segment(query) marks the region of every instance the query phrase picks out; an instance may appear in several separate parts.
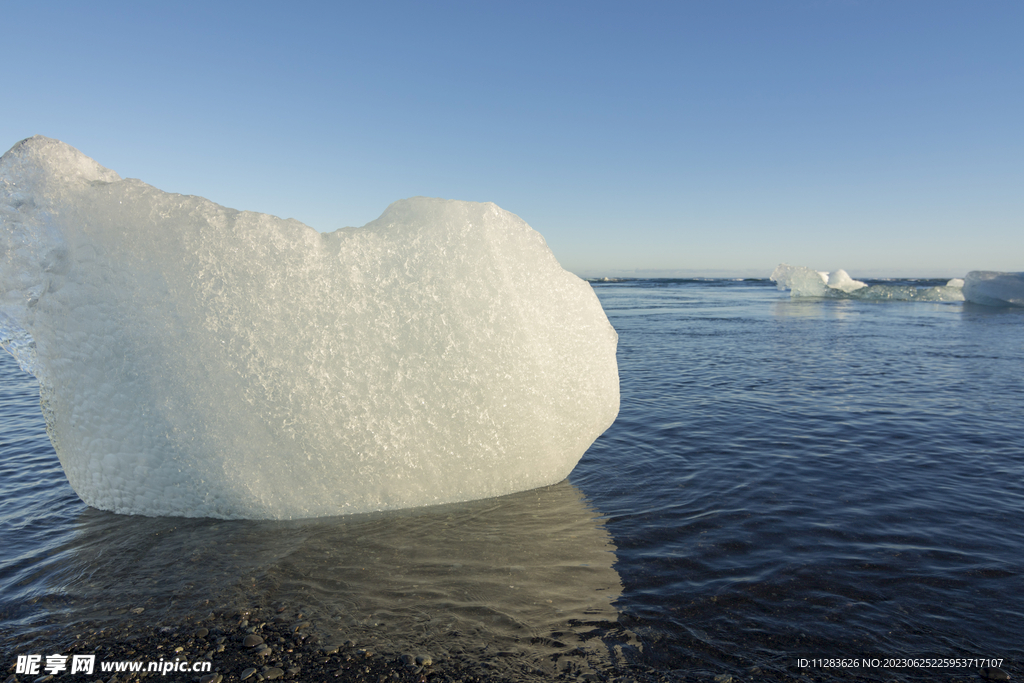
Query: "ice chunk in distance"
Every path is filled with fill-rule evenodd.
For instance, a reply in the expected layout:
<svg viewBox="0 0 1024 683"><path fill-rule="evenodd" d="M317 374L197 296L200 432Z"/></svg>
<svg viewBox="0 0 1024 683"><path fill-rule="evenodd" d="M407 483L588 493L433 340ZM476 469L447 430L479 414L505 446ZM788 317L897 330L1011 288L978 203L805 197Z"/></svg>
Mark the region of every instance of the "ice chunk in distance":
<svg viewBox="0 0 1024 683"><path fill-rule="evenodd" d="M1024 273L1015 273L984 271L972 271L966 275L963 286L963 292L966 300L975 303L992 306L1024 306Z"/></svg>
<svg viewBox="0 0 1024 683"><path fill-rule="evenodd" d="M778 290L791 290L791 296L820 297L828 296L828 275L806 267L783 264L779 264L770 276L770 280L776 283Z"/></svg>
<svg viewBox="0 0 1024 683"><path fill-rule="evenodd" d="M839 290L848 293L867 287L866 283L852 279L845 270L840 269L829 274L827 284L829 288Z"/></svg>
<svg viewBox="0 0 1024 683"><path fill-rule="evenodd" d="M845 270L839 269L830 274L804 267L780 264L770 276L780 290L790 290L792 298L804 297L815 298L908 301L952 302L964 301L964 295L961 289L964 281L957 279L949 280L945 286L918 287L911 285L872 285L852 279Z"/></svg>
<svg viewBox="0 0 1024 683"><path fill-rule="evenodd" d="M419 198L396 202L371 224L323 235L296 221L229 209L201 198L164 193L137 180L124 180L60 141L37 137L21 142L0 159L0 332L7 348L38 377L49 433L71 485L89 506L124 513L241 518L300 518L479 499L552 484L566 477L595 438L611 424L619 409L616 336L589 284L560 268L541 236L519 218L493 205Z"/></svg>
<svg viewBox="0 0 1024 683"><path fill-rule="evenodd" d="M792 296L817 297L825 297L830 295L830 290L836 290L847 293L866 287L866 283L852 279L845 270L840 269L831 273L813 270L806 267L779 264L770 276L770 280L776 282L778 289L783 290L787 289L791 290Z"/></svg>

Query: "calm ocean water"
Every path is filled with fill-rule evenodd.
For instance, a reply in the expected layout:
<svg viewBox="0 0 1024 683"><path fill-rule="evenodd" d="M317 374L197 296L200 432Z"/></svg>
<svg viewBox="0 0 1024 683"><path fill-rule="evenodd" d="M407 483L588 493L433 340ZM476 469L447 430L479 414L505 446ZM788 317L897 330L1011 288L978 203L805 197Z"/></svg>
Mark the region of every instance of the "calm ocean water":
<svg viewBox="0 0 1024 683"><path fill-rule="evenodd" d="M385 648L426 650L524 679L567 673L657 669L670 679L728 674L744 680L808 680L844 674L797 668L795 657L999 657L1012 676L1024 672L1024 311L954 303L792 299L769 282L641 280L593 284L619 336L622 407L618 420L592 447L566 483L505 498L418 510L298 522L255 522L125 517L86 508L69 488L44 431L35 383L5 353L0 360L0 640L12 644L8 656L77 632L136 620L162 624L229 606L300 604L324 636ZM948 672L894 669L855 675L876 680L931 680Z"/></svg>

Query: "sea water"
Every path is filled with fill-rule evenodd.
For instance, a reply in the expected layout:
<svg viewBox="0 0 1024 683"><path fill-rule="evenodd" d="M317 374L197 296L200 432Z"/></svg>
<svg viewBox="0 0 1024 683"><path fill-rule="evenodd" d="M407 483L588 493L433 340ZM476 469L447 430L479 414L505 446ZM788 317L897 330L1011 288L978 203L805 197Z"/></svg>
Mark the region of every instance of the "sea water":
<svg viewBox="0 0 1024 683"><path fill-rule="evenodd" d="M540 680L567 671L653 668L671 680L729 675L744 679L788 680L846 675L879 680L931 680L942 672L896 668L879 672L800 670L797 658L1001 657L1011 675L1020 676L1024 638L1024 310L960 302L793 298L766 280L640 280L591 283L619 336L618 357L622 400L619 417L561 484L501 498L397 512L286 522L129 517L84 506L69 487L45 434L36 385L5 353L0 361L0 637L20 647L130 620L162 624L228 606L289 604L305 611L325 637L349 638L371 647L433 652L488 665L509 678ZM935 281L867 281L870 286L944 287L949 278Z"/></svg>

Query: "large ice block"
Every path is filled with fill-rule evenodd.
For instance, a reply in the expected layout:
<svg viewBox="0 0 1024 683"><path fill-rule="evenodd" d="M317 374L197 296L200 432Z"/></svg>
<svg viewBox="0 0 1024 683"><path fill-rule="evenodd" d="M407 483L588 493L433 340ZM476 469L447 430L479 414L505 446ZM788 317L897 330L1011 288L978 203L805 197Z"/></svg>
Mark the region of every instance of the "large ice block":
<svg viewBox="0 0 1024 683"><path fill-rule="evenodd" d="M322 234L296 221L229 209L202 198L164 193L138 180L124 179L62 142L36 136L20 143L0 159L0 332L4 344L38 380L49 433L71 485L88 505L123 513L252 518L300 518L486 498L559 482L614 419L619 405L616 336L590 286L560 267L541 236L518 217L491 204L416 198L397 202L367 226Z"/></svg>

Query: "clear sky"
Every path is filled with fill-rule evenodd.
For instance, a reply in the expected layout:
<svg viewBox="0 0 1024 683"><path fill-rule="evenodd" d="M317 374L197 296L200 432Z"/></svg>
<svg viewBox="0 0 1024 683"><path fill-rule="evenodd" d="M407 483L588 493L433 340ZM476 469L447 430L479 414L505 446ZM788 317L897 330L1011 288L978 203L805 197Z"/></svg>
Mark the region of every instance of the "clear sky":
<svg viewBox="0 0 1024 683"><path fill-rule="evenodd" d="M223 205L296 218L321 231L369 222L394 200L418 195L495 202L540 230L565 268L589 276L634 269L767 275L779 261L860 275L962 275L973 269L1024 271L1024 1L785 0L645 2L182 2L1 2L4 84L0 104L0 147L38 133L63 140L125 177L137 177L163 190L204 196Z"/></svg>

